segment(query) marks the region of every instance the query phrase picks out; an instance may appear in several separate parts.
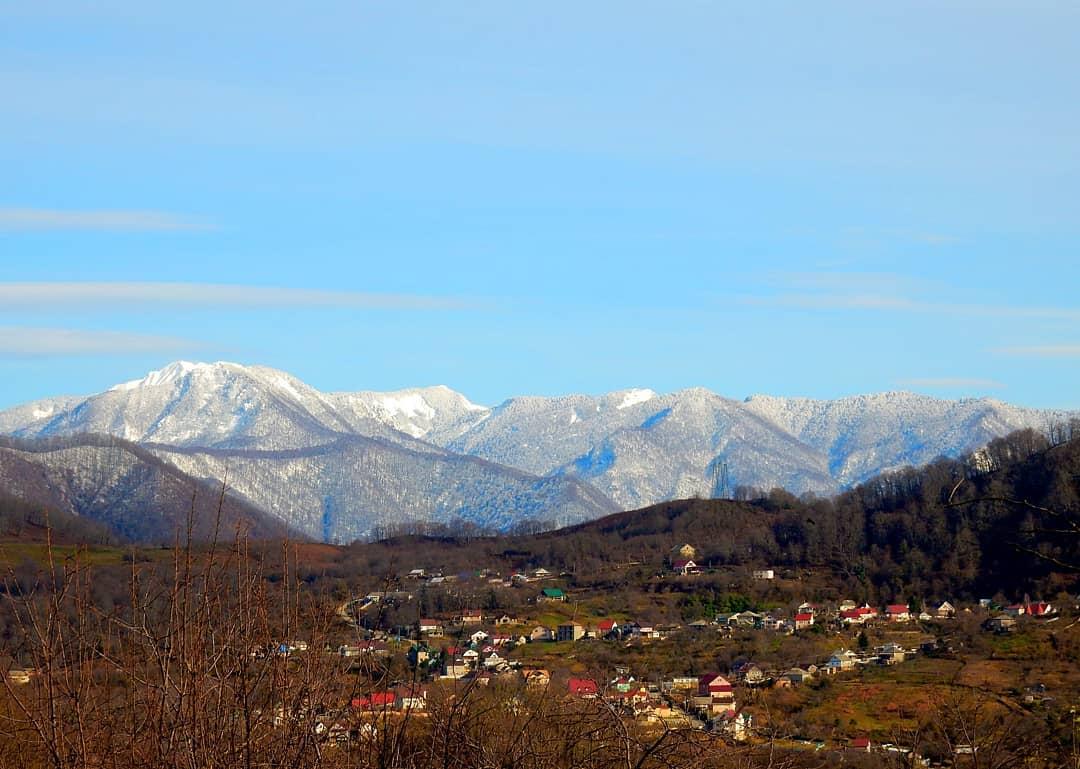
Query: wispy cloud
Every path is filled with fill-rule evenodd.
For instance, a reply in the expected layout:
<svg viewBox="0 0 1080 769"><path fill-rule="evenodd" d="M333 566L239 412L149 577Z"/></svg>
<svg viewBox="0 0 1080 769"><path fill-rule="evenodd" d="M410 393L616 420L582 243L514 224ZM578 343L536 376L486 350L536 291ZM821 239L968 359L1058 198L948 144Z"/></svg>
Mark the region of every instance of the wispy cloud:
<svg viewBox="0 0 1080 769"><path fill-rule="evenodd" d="M1080 344L1058 344L1054 345L1013 346L997 348L993 351L1004 355L1050 358L1080 357Z"/></svg>
<svg viewBox="0 0 1080 769"><path fill-rule="evenodd" d="M956 377L941 377L939 378L914 378L898 380L897 384L901 386L958 389L1000 389L1006 386L1002 383L992 379Z"/></svg>
<svg viewBox="0 0 1080 769"><path fill-rule="evenodd" d="M194 218L169 212L137 210L68 210L25 208L0 208L0 230L88 230L111 231L185 231L214 229L213 224Z"/></svg>
<svg viewBox="0 0 1080 769"><path fill-rule="evenodd" d="M773 293L741 297L742 302L749 305L783 307L799 309L885 311L979 317L993 317L1052 320L1080 320L1080 307L1032 306L955 302L924 298L931 293L940 294L948 288L915 278L887 273L827 272L772 273L766 280L776 289Z"/></svg>
<svg viewBox="0 0 1080 769"><path fill-rule="evenodd" d="M150 335L122 332L10 326L0 326L0 354L21 357L51 357L85 355L114 355L187 352L199 349L206 346L198 342L175 337Z"/></svg>
<svg viewBox="0 0 1080 769"><path fill-rule="evenodd" d="M83 308L102 307L113 309L135 306L223 308L344 307L363 309L412 310L463 309L474 305L459 299L408 294L376 293L202 283L117 282L0 282L0 307L37 308Z"/></svg>

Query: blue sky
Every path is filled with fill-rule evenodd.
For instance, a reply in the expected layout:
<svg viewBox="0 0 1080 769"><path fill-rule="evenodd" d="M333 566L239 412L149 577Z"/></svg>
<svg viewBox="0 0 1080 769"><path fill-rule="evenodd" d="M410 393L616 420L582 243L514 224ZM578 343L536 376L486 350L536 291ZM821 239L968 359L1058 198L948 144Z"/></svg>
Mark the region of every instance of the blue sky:
<svg viewBox="0 0 1080 769"><path fill-rule="evenodd" d="M699 385L736 398L759 392L820 397L903 388L948 397L986 395L1027 405L1080 408L1080 51L1075 44L1080 5L1043 2L808 3L617 2L524 4L499 2L199 3L0 2L0 407L47 395L94 392L176 359L231 360L282 367L323 390L378 389L445 383L486 404L524 393L598 392L637 385L664 391Z"/></svg>

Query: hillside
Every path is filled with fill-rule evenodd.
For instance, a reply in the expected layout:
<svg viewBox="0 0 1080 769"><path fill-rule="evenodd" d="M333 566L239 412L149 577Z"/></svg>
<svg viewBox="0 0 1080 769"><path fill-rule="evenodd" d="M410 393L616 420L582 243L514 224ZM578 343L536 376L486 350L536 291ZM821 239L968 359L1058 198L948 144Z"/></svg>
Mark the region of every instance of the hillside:
<svg viewBox="0 0 1080 769"><path fill-rule="evenodd" d="M993 441L986 449L959 460L941 460L925 468L885 474L833 499L803 501L783 491L748 502L692 499L662 503L542 534L510 537L401 536L347 550L361 571L383 575L410 563L453 573L482 565L504 569L545 567L591 579L614 578L614 567L636 566L661 571L673 548L688 542L697 549L697 562L705 568L749 568L823 569L836 589L847 588L851 594L886 599L901 595L982 597L997 593L1047 593L1076 587L1080 561L1080 438L1053 446L1030 430Z"/></svg>
<svg viewBox="0 0 1080 769"><path fill-rule="evenodd" d="M207 539L213 535L218 515L220 487L194 479L135 445L105 436L84 436L73 438L30 441L10 439L0 440L0 490L6 498L17 500L23 506L55 511L63 516L76 517L125 539L147 543L172 542L178 531L184 532L191 514L195 538ZM227 494L221 507L220 530L229 539L239 526L254 538L276 538L286 535L288 528L254 507Z"/></svg>

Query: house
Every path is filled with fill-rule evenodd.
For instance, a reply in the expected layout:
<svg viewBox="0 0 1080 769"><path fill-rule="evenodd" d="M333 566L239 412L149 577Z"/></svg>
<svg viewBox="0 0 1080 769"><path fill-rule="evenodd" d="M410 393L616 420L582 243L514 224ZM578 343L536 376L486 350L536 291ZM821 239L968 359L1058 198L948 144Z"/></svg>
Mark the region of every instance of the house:
<svg viewBox="0 0 1080 769"><path fill-rule="evenodd" d="M483 616L481 610L465 610L459 619L459 624L464 626L469 625L478 625L483 623Z"/></svg>
<svg viewBox="0 0 1080 769"><path fill-rule="evenodd" d="M461 656L461 657L467 665L475 666L480 657L480 652L474 649L467 649Z"/></svg>
<svg viewBox="0 0 1080 769"><path fill-rule="evenodd" d="M445 663L442 674L444 678L458 679L462 678L468 674L470 668L463 659L457 658L458 659L451 658Z"/></svg>
<svg viewBox="0 0 1080 769"><path fill-rule="evenodd" d="M906 651L900 646L894 643L890 643L877 648L877 660L879 664L886 665L898 664L904 661L906 657Z"/></svg>
<svg viewBox="0 0 1080 769"><path fill-rule="evenodd" d="M1035 602L1031 603L1027 603L1025 608L1028 615L1034 617L1045 617L1052 616L1055 612L1051 604L1044 602Z"/></svg>
<svg viewBox="0 0 1080 769"><path fill-rule="evenodd" d="M586 629L581 625L575 622L559 624L557 631L557 640L561 642L564 641L577 641L584 637L586 633Z"/></svg>
<svg viewBox="0 0 1080 769"><path fill-rule="evenodd" d="M544 588L537 598L537 603L550 602L565 602L567 598L563 590L558 588Z"/></svg>
<svg viewBox="0 0 1080 769"><path fill-rule="evenodd" d="M1008 617L1018 617L1024 615L1026 612L1026 606L1022 604L1013 604L1005 607L1004 612Z"/></svg>
<svg viewBox="0 0 1080 769"><path fill-rule="evenodd" d="M425 576L425 569L421 568L415 568L410 571L406 576L407 579L423 579Z"/></svg>
<svg viewBox="0 0 1080 769"><path fill-rule="evenodd" d="M945 601L939 605L935 611L935 616L940 619L947 619L955 617L956 613L955 607L949 602Z"/></svg>
<svg viewBox="0 0 1080 769"><path fill-rule="evenodd" d="M737 665L732 669L732 673L737 679L742 681L748 686L759 686L764 684L767 680L767 676L764 670L758 665L752 662L747 661Z"/></svg>
<svg viewBox="0 0 1080 769"><path fill-rule="evenodd" d="M537 626L529 633L529 640L532 642L546 642L556 640L556 634L549 628L542 626Z"/></svg>
<svg viewBox="0 0 1080 769"><path fill-rule="evenodd" d="M775 576L773 569L762 569L760 570L754 570L752 574L754 580L773 580Z"/></svg>
<svg viewBox="0 0 1080 769"><path fill-rule="evenodd" d="M871 740L867 737L857 737L850 741L848 746L850 750L869 753L871 750Z"/></svg>
<svg viewBox="0 0 1080 769"><path fill-rule="evenodd" d="M696 690L699 686L699 678L692 676L683 676L681 677L674 677L670 683L670 689L675 690Z"/></svg>
<svg viewBox="0 0 1080 769"><path fill-rule="evenodd" d="M354 710L369 711L383 711L395 708L397 698L395 692L391 691L381 691L353 698L351 701L351 705Z"/></svg>
<svg viewBox="0 0 1080 769"><path fill-rule="evenodd" d="M895 604L887 606L885 611L886 617L890 622L909 622L911 618L909 606L905 604Z"/></svg>
<svg viewBox="0 0 1080 769"><path fill-rule="evenodd" d="M419 711L426 710L426 706L427 690L418 686L405 686L398 687L395 691L398 707L404 711Z"/></svg>
<svg viewBox="0 0 1080 769"><path fill-rule="evenodd" d="M663 637L663 631L653 626L647 625L642 625L632 630L632 635L644 639L659 639Z"/></svg>
<svg viewBox="0 0 1080 769"><path fill-rule="evenodd" d="M784 673L780 678L781 681L787 681L789 686L799 685L809 680L814 676L807 670L802 668L794 667Z"/></svg>
<svg viewBox="0 0 1080 769"><path fill-rule="evenodd" d="M854 669L858 658L856 654L846 649L838 649L833 653L825 664L824 668L826 673L831 674L848 671Z"/></svg>
<svg viewBox="0 0 1080 769"><path fill-rule="evenodd" d="M696 563L691 559L681 559L673 562L672 566L672 570L676 573L684 576L689 575L695 575L701 573L700 569Z"/></svg>
<svg viewBox="0 0 1080 769"><path fill-rule="evenodd" d="M997 633L1007 633L1016 631L1017 619L1007 614L1000 614L988 620L985 625L988 630Z"/></svg>
<svg viewBox="0 0 1080 769"><path fill-rule="evenodd" d="M863 625L877 616L877 612L873 608L866 606L841 611L840 620L846 625Z"/></svg>
<svg viewBox="0 0 1080 769"><path fill-rule="evenodd" d="M713 705L734 706L735 700L733 687L729 680L718 674L708 674L698 677L698 697L709 697Z"/></svg>
<svg viewBox="0 0 1080 769"><path fill-rule="evenodd" d="M533 571L532 575L534 579L539 580L545 579L554 576L550 571L542 567Z"/></svg>
<svg viewBox="0 0 1080 769"><path fill-rule="evenodd" d="M489 640L490 636L488 633L482 630L478 630L470 635L470 639L473 644L482 644Z"/></svg>
<svg viewBox="0 0 1080 769"><path fill-rule="evenodd" d="M499 626L515 624L516 620L508 615L505 614L495 619L494 625Z"/></svg>
<svg viewBox="0 0 1080 769"><path fill-rule="evenodd" d="M590 679L570 678L567 683L568 691L572 695L584 698L593 698L597 697L599 691L597 683Z"/></svg>
<svg viewBox="0 0 1080 769"><path fill-rule="evenodd" d="M599 622L597 626L597 635L602 638L612 637L618 634L620 625L613 619L604 619Z"/></svg>
<svg viewBox="0 0 1080 769"><path fill-rule="evenodd" d="M419 621L419 629L422 634L435 635L443 635L444 629L441 621L433 618L421 618Z"/></svg>
<svg viewBox="0 0 1080 769"><path fill-rule="evenodd" d="M814 622L814 614L807 612L805 613L799 613L794 616L794 625L796 630L801 630L813 626Z"/></svg>
<svg viewBox="0 0 1080 769"><path fill-rule="evenodd" d="M673 547L669 554L670 558L673 562L680 560L686 561L694 559L697 555L696 550L692 545L688 544Z"/></svg>
<svg viewBox="0 0 1080 769"><path fill-rule="evenodd" d="M838 606L838 611L843 612L853 610L859 606L853 601L849 599L845 599L840 602Z"/></svg>

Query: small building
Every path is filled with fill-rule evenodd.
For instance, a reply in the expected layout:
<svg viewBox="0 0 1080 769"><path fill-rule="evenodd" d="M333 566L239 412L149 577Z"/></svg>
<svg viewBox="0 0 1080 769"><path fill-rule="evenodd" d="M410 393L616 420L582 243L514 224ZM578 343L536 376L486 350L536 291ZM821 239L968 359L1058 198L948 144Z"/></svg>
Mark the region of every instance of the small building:
<svg viewBox="0 0 1080 769"><path fill-rule="evenodd" d="M697 555L696 550L693 546L687 543L674 547L670 552L670 557L673 562L680 560L693 560Z"/></svg>
<svg viewBox="0 0 1080 769"><path fill-rule="evenodd" d="M906 604L894 604L886 607L886 618L891 622L905 622L910 621L911 617L909 606Z"/></svg>
<svg viewBox="0 0 1080 769"><path fill-rule="evenodd" d="M559 588L544 588L537 597L537 603L552 602L565 602L567 598L563 590Z"/></svg>
<svg viewBox="0 0 1080 769"><path fill-rule="evenodd" d="M956 611L955 607L948 601L944 601L935 609L935 616L940 619L950 619L955 617Z"/></svg>
<svg viewBox="0 0 1080 769"><path fill-rule="evenodd" d="M986 621L986 629L996 633L1008 633L1016 631L1017 621L1016 617L1005 614L1000 614Z"/></svg>
<svg viewBox="0 0 1080 769"><path fill-rule="evenodd" d="M605 619L598 622L597 627L597 635L602 638L612 637L618 634L620 627L616 620L612 619Z"/></svg>
<svg viewBox="0 0 1080 769"><path fill-rule="evenodd" d="M566 641L577 641L584 637L586 633L585 627L575 622L559 624L557 631L557 640L561 642Z"/></svg>
<svg viewBox="0 0 1080 769"><path fill-rule="evenodd" d="M460 624L464 626L471 625L478 625L483 623L483 616L481 610L465 610L460 618Z"/></svg>
<svg viewBox="0 0 1080 769"><path fill-rule="evenodd" d="M543 626L535 626L529 635L529 641L534 642L544 642L555 641L557 636L550 628Z"/></svg>
<svg viewBox="0 0 1080 769"><path fill-rule="evenodd" d="M794 616L794 625L796 630L806 629L814 625L814 614L809 612L805 612L803 613L799 613Z"/></svg>
<svg viewBox="0 0 1080 769"><path fill-rule="evenodd" d="M759 570L754 570L752 574L754 580L772 580L776 577L773 569L761 569Z"/></svg>
<svg viewBox="0 0 1080 769"><path fill-rule="evenodd" d="M676 573L684 576L689 575L694 575L702 573L699 566L691 559L681 559L673 562L672 566L672 570Z"/></svg>
<svg viewBox="0 0 1080 769"><path fill-rule="evenodd" d="M422 634L433 635L443 635L444 631L443 625L438 619L430 618L423 618L419 620L419 629Z"/></svg>
<svg viewBox="0 0 1080 769"><path fill-rule="evenodd" d="M807 670L802 668L794 667L784 673L779 679L786 682L792 686L799 685L809 680L814 676Z"/></svg>

